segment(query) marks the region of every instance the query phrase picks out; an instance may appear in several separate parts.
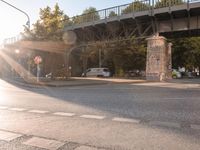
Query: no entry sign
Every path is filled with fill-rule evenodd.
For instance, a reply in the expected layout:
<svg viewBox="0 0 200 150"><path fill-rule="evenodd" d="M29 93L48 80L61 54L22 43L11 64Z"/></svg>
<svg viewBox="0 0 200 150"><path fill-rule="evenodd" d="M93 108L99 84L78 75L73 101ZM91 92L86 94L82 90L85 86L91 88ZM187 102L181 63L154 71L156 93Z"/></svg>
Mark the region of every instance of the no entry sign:
<svg viewBox="0 0 200 150"><path fill-rule="evenodd" d="M34 59L35 64L39 64L43 61L42 60L41 56L36 56Z"/></svg>

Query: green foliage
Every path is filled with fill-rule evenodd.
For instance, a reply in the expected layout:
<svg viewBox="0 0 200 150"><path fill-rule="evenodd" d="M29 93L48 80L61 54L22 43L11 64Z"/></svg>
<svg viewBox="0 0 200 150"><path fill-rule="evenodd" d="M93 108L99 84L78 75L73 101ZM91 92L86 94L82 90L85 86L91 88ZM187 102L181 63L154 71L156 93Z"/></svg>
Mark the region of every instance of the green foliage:
<svg viewBox="0 0 200 150"><path fill-rule="evenodd" d="M30 34L32 39L30 40L62 40L62 32L64 25L70 23L69 21L69 17L66 15L64 13L59 7L57 3L52 10L48 5L46 8L42 9L40 9L39 18L35 24L33 24L33 28L31 32L28 34Z"/></svg>
<svg viewBox="0 0 200 150"><path fill-rule="evenodd" d="M117 16L117 14L113 11L111 11L108 16L109 18L112 17Z"/></svg>
<svg viewBox="0 0 200 150"><path fill-rule="evenodd" d="M73 19L73 23L78 24L79 23L88 22L96 20L99 20L100 18L100 17L96 9L97 8L92 7L88 7L90 8L85 9L82 14L82 15L74 17Z"/></svg>
<svg viewBox="0 0 200 150"><path fill-rule="evenodd" d="M158 1L155 5L155 8L159 8L171 6L182 4L184 3L183 0L162 0Z"/></svg>
<svg viewBox="0 0 200 150"><path fill-rule="evenodd" d="M182 67L186 67L186 69L191 70L194 68L200 67L200 41L200 37L189 37L191 38L174 39L172 40L173 44L172 54L173 60L173 67L175 68Z"/></svg>
<svg viewBox="0 0 200 150"><path fill-rule="evenodd" d="M135 69L141 70L145 70L146 62L146 44L144 41L133 38L132 40L126 41L121 41L111 44L101 44L95 47L95 46L92 47L88 49L88 56L89 60L88 63L88 67L98 67L99 57L99 49L103 50L102 51L102 65L103 67L107 67L112 70L113 73L118 76L123 76L126 71L131 70L137 70Z"/></svg>
<svg viewBox="0 0 200 150"><path fill-rule="evenodd" d="M135 12L139 11L148 10L150 6L149 5L139 1L136 1L132 3L122 11L122 14L127 14L128 13Z"/></svg>

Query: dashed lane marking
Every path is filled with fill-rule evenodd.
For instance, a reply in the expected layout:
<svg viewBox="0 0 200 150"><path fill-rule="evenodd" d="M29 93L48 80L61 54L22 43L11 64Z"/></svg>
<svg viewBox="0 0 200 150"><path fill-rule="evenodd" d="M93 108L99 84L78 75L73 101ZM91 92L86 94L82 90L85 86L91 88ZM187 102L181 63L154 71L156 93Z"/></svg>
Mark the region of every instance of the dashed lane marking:
<svg viewBox="0 0 200 150"><path fill-rule="evenodd" d="M34 137L25 142L22 143L25 145L32 146L46 149L51 150L55 150L59 148L65 144L65 143L59 141L53 140L42 138L36 137Z"/></svg>
<svg viewBox="0 0 200 150"><path fill-rule="evenodd" d="M5 131L0 131L0 139L5 141L9 141L8 142L13 140L22 136L21 134L18 134Z"/></svg>
<svg viewBox="0 0 200 150"><path fill-rule="evenodd" d="M35 113L44 114L48 112L49 111L41 110L29 110L31 111L27 111L31 113Z"/></svg>
<svg viewBox="0 0 200 150"><path fill-rule="evenodd" d="M60 112L56 112L52 114L55 114L53 115L63 116L70 117L75 116L75 113L70 113Z"/></svg>
<svg viewBox="0 0 200 150"><path fill-rule="evenodd" d="M113 121L121 122L134 123L140 123L140 121L135 119L125 118L120 118L116 117L111 120Z"/></svg>
<svg viewBox="0 0 200 150"><path fill-rule="evenodd" d="M182 126L184 127L181 123L173 122L157 121L149 121L148 123L149 125L158 126L164 126L169 127L182 128ZM42 110L38 110L32 109L34 110L28 110L24 108L19 108L3 106L0 106L0 109L3 110L9 110L23 112L21 111L26 111L32 113L44 114L49 112L50 111ZM126 123L141 123L141 120L133 119L129 118L115 117L112 120L112 121ZM96 119L101 120L106 118L106 116L90 115L80 115L82 116L77 116L77 117L89 119ZM51 112L51 114L59 116L72 117L76 115L75 113L59 112ZM200 130L200 125L198 124L190 124L186 127L190 127L192 129ZM1 139L1 134L0 137Z"/></svg>
<svg viewBox="0 0 200 150"><path fill-rule="evenodd" d="M21 108L11 108L8 110L17 111L25 111L27 109Z"/></svg>
<svg viewBox="0 0 200 150"><path fill-rule="evenodd" d="M4 106L0 106L0 109L8 109L8 107Z"/></svg>
<svg viewBox="0 0 200 150"><path fill-rule="evenodd" d="M82 118L93 119L99 119L100 120L105 118L105 116L91 115L83 115L79 116Z"/></svg>
<svg viewBox="0 0 200 150"><path fill-rule="evenodd" d="M75 149L76 150L97 150L99 149L91 147L85 146L81 146ZM101 150L103 150L102 148Z"/></svg>

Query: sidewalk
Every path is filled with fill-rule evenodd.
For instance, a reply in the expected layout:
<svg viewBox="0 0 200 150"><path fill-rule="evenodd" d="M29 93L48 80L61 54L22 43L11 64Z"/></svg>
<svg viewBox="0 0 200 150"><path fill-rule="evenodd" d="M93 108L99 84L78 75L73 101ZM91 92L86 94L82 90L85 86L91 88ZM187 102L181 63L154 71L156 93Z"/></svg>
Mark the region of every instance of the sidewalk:
<svg viewBox="0 0 200 150"><path fill-rule="evenodd" d="M23 86L33 87L40 86L58 87L73 86L79 86L96 85L109 84L113 84L132 83L142 83L146 82L145 80L127 79L108 78L94 78L76 77L72 77L67 80L58 80L45 82L41 82L41 81L37 83L38 82L31 82L31 83L21 80L15 80L9 81L15 84L17 84Z"/></svg>

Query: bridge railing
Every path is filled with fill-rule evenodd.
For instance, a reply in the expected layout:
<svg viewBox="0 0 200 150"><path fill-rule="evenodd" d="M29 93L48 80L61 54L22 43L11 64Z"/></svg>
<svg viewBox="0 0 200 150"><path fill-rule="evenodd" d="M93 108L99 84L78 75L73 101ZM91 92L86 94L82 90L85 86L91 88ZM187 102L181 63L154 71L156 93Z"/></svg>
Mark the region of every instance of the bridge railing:
<svg viewBox="0 0 200 150"><path fill-rule="evenodd" d="M20 33L19 35L12 37L4 39L3 44L4 45L8 44L12 44L19 41L23 39L21 34Z"/></svg>
<svg viewBox="0 0 200 150"><path fill-rule="evenodd" d="M137 0L135 2L123 5L113 7L105 9L104 9L90 13L86 14L84 14L70 18L69 22L71 22L72 23L67 23L66 27L67 26L72 26L70 25L85 23L93 21L101 20L112 17L116 16L120 16L124 14L129 14L127 13L142 11L151 9L151 1L149 0Z"/></svg>
<svg viewBox="0 0 200 150"><path fill-rule="evenodd" d="M139 12L149 10L162 8L167 7L171 7L175 5L180 5L186 3L191 3L200 2L200 0L135 0L134 2L127 4L104 9L90 13L77 16L71 18L66 22L68 22L65 27L71 26L84 23L91 22L92 22L109 18L119 16L130 13Z"/></svg>

